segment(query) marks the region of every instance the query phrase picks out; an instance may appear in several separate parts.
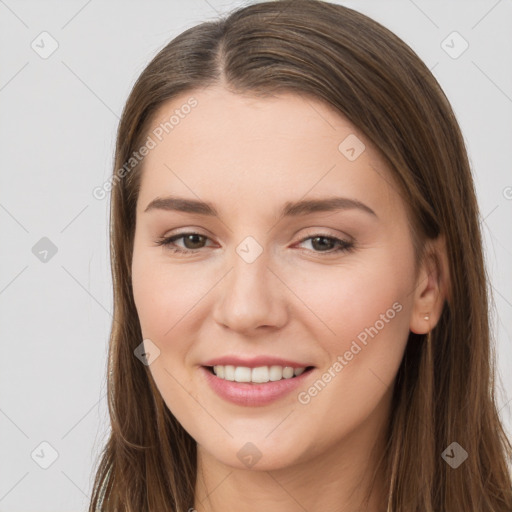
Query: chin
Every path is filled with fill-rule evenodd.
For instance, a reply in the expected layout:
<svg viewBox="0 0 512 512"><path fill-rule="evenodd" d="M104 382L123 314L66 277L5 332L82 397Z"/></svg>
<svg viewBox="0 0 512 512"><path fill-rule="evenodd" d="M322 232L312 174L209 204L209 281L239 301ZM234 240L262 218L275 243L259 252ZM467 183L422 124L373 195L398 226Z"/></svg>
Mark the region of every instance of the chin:
<svg viewBox="0 0 512 512"><path fill-rule="evenodd" d="M301 443L299 439L292 438L283 431L281 436L270 434L270 436L275 435L274 439L265 438L268 434L269 430L264 434L253 438L249 436L237 437L223 443L201 442L201 446L207 457L211 457L223 465L239 470L264 471L275 471L296 465L306 458L304 450L304 436ZM296 448L300 446L302 448L300 452Z"/></svg>

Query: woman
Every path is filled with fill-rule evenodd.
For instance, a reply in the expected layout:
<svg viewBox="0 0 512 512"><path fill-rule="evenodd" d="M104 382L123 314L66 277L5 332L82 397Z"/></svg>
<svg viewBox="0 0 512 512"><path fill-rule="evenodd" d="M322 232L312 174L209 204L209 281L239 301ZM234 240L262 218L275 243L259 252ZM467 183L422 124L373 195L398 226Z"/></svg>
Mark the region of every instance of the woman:
<svg viewBox="0 0 512 512"><path fill-rule="evenodd" d="M193 27L172 40L143 71L129 97L119 127L112 187L111 243L115 309L109 356L109 406L112 430L98 469L90 511L332 510L377 512L512 511L512 484L507 463L512 449L500 422L494 397L486 285L476 199L466 149L453 111L434 77L411 49L383 26L348 8L313 0L280 1L246 6L220 20Z"/></svg>

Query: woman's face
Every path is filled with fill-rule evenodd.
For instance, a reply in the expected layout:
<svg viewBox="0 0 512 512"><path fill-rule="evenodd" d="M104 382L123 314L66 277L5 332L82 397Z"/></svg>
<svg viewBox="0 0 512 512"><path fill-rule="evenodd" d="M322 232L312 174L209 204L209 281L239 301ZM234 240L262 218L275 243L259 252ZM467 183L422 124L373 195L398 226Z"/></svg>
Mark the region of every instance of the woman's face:
<svg viewBox="0 0 512 512"><path fill-rule="evenodd" d="M417 323L414 303L420 284L415 271L413 247L404 204L392 179L375 149L350 123L322 102L288 93L266 99L237 95L217 87L181 95L161 108L149 135L137 207L133 262L133 292L153 378L168 408L197 442L204 455L233 467L269 470L291 466L337 450L355 451L381 432L389 410L392 385L404 351L409 332ZM172 238L168 246L157 243Z"/></svg>

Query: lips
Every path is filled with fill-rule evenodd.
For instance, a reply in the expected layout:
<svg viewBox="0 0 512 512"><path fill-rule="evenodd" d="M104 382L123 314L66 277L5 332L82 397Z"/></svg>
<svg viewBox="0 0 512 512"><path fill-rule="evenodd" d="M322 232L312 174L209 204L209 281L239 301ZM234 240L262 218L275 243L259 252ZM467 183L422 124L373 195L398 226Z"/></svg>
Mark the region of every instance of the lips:
<svg viewBox="0 0 512 512"><path fill-rule="evenodd" d="M251 358L241 358L234 356L227 356L206 361L201 368L203 375L211 389L223 399L238 405L251 406L263 406L282 398L301 385L308 378L314 368L312 364L282 358L262 356Z"/></svg>

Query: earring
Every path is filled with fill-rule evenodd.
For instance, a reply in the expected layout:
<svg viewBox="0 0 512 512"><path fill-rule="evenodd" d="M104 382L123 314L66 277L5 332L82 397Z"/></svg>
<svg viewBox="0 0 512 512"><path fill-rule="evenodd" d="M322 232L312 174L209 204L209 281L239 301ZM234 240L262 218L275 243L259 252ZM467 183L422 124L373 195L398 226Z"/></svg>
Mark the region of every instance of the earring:
<svg viewBox="0 0 512 512"><path fill-rule="evenodd" d="M429 314L427 314L424 316L424 320L428 321L430 317L429 318Z"/></svg>

